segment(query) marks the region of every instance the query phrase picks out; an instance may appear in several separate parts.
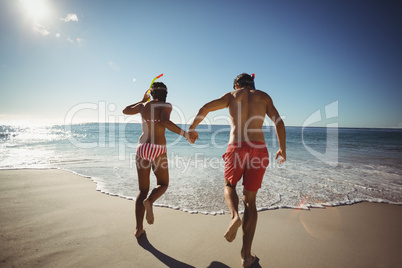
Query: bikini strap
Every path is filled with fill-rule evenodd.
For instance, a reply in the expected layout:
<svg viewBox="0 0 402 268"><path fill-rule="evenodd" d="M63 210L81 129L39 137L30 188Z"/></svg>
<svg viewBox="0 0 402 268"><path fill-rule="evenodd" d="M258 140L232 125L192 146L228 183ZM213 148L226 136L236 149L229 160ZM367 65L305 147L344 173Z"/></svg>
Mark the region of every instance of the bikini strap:
<svg viewBox="0 0 402 268"><path fill-rule="evenodd" d="M148 119L150 120L143 119L143 122L161 122L161 120L159 119Z"/></svg>

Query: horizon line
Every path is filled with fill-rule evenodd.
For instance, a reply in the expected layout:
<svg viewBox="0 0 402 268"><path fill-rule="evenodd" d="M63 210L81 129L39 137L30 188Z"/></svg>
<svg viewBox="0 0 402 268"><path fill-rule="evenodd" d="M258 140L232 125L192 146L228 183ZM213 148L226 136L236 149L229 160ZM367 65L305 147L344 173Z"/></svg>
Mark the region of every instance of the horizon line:
<svg viewBox="0 0 402 268"><path fill-rule="evenodd" d="M86 121L79 122L72 124L68 124L57 122L45 122L44 120L40 120L35 122L28 120L4 120L0 119L0 126L5 125L14 126L18 125L19 126L39 125L44 126L53 126L58 125L62 126L69 125L92 124L142 124L139 122L130 122L126 123L122 122L110 122L102 121L104 122L90 120ZM402 130L402 127L383 127L375 126L371 127L363 126L312 126L290 125L285 125L285 127L309 128L324 128L335 129L339 128L344 129L389 129ZM199 126L206 126L210 125L219 126L232 126L229 124L215 124L217 123L206 124L200 123ZM190 123L180 123L174 122L175 124L182 125L190 125ZM263 127L275 127L272 125L263 125Z"/></svg>

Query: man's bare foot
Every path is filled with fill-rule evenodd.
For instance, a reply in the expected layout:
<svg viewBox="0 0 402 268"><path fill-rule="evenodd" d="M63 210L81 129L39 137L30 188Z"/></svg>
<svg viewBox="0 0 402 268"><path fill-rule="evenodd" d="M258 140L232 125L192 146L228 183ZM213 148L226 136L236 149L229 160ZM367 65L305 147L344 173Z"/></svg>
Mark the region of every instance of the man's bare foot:
<svg viewBox="0 0 402 268"><path fill-rule="evenodd" d="M256 257L253 253L250 257L243 259L242 257L242 263L243 267L248 267L246 268L252 267L254 263L258 260L257 255Z"/></svg>
<svg viewBox="0 0 402 268"><path fill-rule="evenodd" d="M231 220L233 221L231 221L228 229L224 236L228 242L232 242L236 237L237 232L238 228L242 225L242 222L240 218L238 217L235 218Z"/></svg>
<svg viewBox="0 0 402 268"><path fill-rule="evenodd" d="M145 206L146 214L146 219L148 223L149 224L153 224L154 222L153 206L152 205L146 198L143 202L144 208Z"/></svg>
<svg viewBox="0 0 402 268"><path fill-rule="evenodd" d="M135 234L135 237L138 238L142 236L144 233L145 235L145 230L143 229L139 229L141 230L137 230Z"/></svg>

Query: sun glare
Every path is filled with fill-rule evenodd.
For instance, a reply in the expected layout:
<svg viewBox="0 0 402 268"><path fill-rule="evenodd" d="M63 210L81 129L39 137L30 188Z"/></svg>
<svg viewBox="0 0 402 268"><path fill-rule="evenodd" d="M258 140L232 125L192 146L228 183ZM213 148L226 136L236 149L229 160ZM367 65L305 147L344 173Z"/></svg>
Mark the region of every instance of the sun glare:
<svg viewBox="0 0 402 268"><path fill-rule="evenodd" d="M37 20L46 19L49 15L49 8L45 0L20 0L28 16L29 16L35 20Z"/></svg>

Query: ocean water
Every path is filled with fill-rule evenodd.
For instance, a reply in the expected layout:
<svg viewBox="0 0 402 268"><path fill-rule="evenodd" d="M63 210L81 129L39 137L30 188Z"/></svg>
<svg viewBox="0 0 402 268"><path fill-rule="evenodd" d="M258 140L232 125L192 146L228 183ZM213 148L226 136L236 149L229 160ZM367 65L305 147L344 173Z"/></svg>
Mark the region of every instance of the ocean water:
<svg viewBox="0 0 402 268"><path fill-rule="evenodd" d="M259 210L282 208L308 208L351 204L364 201L402 204L402 129L371 129L286 127L287 135L287 162L279 166L274 158L278 145L274 128L268 126L263 128L270 155L270 163L257 197L257 205ZM141 124L110 123L86 123L88 124L43 126L35 125L0 125L0 169L38 168L57 168L71 171L90 178L96 182L98 191L134 200L138 190L137 175L135 165L135 151L141 131ZM230 127L219 125L201 125L197 128L200 137L195 144L191 145L183 138L167 130L166 134L168 151L170 182L167 192L157 201L155 205L186 211L191 213L222 214L228 212L223 196L224 182L223 178L224 168L223 156L227 146ZM151 174L151 189L156 185L155 175ZM242 186L238 185L238 195L242 194Z"/></svg>

